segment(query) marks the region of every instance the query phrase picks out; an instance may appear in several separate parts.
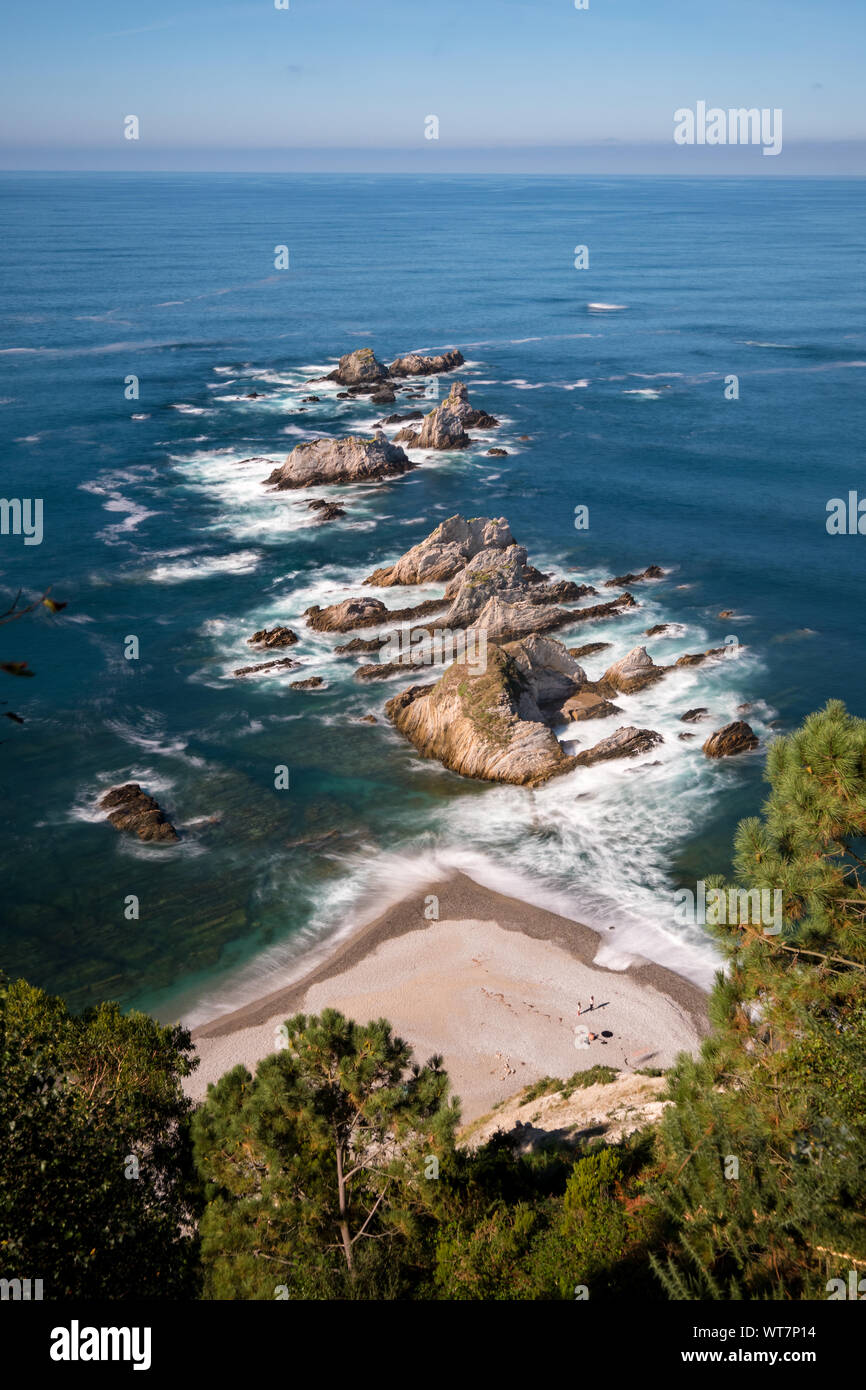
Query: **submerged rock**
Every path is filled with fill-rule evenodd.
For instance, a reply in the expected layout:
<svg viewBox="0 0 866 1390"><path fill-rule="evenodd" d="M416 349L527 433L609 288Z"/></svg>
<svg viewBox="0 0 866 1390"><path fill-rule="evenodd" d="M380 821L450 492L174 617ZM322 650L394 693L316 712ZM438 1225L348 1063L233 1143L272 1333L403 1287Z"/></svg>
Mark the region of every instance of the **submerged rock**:
<svg viewBox="0 0 866 1390"><path fill-rule="evenodd" d="M758 747L759 740L747 722L739 720L735 721L712 733L703 746L702 750L706 756L716 758L734 755Z"/></svg>
<svg viewBox="0 0 866 1390"><path fill-rule="evenodd" d="M613 578L605 582L605 587L620 587L634 583L652 579L660 579L664 577L664 571L658 565L651 565L641 573L631 573Z"/></svg>
<svg viewBox="0 0 866 1390"><path fill-rule="evenodd" d="M508 451L503 448L491 448L486 451L488 457L508 457Z"/></svg>
<svg viewBox="0 0 866 1390"><path fill-rule="evenodd" d="M622 757L631 758L646 752L664 741L661 735L654 731L646 729L639 729L632 726L624 726L588 750L575 756L575 766L588 766L599 762Z"/></svg>
<svg viewBox="0 0 866 1390"><path fill-rule="evenodd" d="M388 374L392 377L408 377L418 375L429 375L452 371L464 364L464 358L460 350L449 350L442 354L426 356L416 353L409 353L394 360L388 368Z"/></svg>
<svg viewBox="0 0 866 1390"><path fill-rule="evenodd" d="M277 490L302 488L314 485L374 480L402 474L416 466L407 457L403 450L391 443L381 433L369 439L352 436L341 438L320 438L298 444L288 456L284 463L275 469L263 482Z"/></svg>
<svg viewBox="0 0 866 1390"><path fill-rule="evenodd" d="M346 515L345 509L337 503L323 499L313 499L306 504L309 509L319 512L319 520L323 521L328 521L342 517Z"/></svg>
<svg viewBox="0 0 866 1390"><path fill-rule="evenodd" d="M690 723L698 722L708 715L709 712L707 707L697 707L687 711L680 717L680 721Z"/></svg>
<svg viewBox="0 0 866 1390"><path fill-rule="evenodd" d="M289 658L283 658L235 669L233 673L236 678L269 670L288 669L297 668L301 663Z"/></svg>
<svg viewBox="0 0 866 1390"><path fill-rule="evenodd" d="M675 665L689 667L701 664L709 658L723 655L732 648L724 646L719 648L709 649L702 653L692 654L686 654L677 659Z"/></svg>
<svg viewBox="0 0 866 1390"><path fill-rule="evenodd" d="M478 517L467 520L457 514L440 523L424 540L413 547L392 565L375 570L363 583L381 586L404 585L449 580L465 567L468 561L481 552L496 549L505 549L515 543L507 522L503 517L494 519Z"/></svg>
<svg viewBox="0 0 866 1390"><path fill-rule="evenodd" d="M148 842L176 842L180 838L155 799L143 792L139 784L131 783L110 789L101 798L98 804L101 809L106 811L109 822L119 831L134 831L141 840Z"/></svg>

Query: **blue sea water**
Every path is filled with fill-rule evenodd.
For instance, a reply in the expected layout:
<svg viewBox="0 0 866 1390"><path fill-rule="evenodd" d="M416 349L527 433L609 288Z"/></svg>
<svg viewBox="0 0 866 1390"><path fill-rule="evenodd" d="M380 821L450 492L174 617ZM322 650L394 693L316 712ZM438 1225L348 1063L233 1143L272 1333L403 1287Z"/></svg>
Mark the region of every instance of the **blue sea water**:
<svg viewBox="0 0 866 1390"><path fill-rule="evenodd" d="M765 744L833 696L864 715L863 537L827 534L827 501L861 487L866 422L863 239L866 184L853 180L39 174L0 177L4 312L0 360L3 496L44 499L43 544L0 536L0 587L51 592L68 607L0 627L2 661L29 661L34 680L3 676L2 699L27 722L4 729L0 773L5 810L0 966L83 1004L105 996L195 1020L280 982L306 951L449 866L598 926L611 963L636 949L706 982L714 965L708 945L672 922L673 887L727 868L735 823L761 806L763 752L712 764L699 751L704 731L736 717L739 704ZM397 684L358 685L331 637L306 630L303 608L358 594L361 580L453 514L505 516L538 567L594 582L657 562L669 572L663 582L634 587L642 606L620 619L559 634L570 644L607 640L613 647L583 663L592 677L639 642L660 662L737 638L739 657L680 672L628 701L625 717L592 726L592 742L623 721L660 730L666 742L640 761L575 772L536 791L471 783L419 758L381 716ZM472 401L502 420L467 452L425 457L417 471L385 484L343 490L346 519L320 525L299 495L267 493L261 479L302 438L356 431L415 400L379 408L306 383L360 345L387 361L409 349L461 348ZM160 799L182 835L176 848L148 847L115 832L94 808L102 789L130 779ZM302 670L237 680L232 670L254 660L245 637L279 620L299 630ZM680 713L701 704L716 721L683 743ZM442 592L434 587L381 593L393 607ZM319 692L289 691L290 679L323 675ZM675 634L647 640L643 631L663 620ZM589 507L589 530L574 528L577 506ZM291 769L288 791L273 785L279 765ZM289 269L274 269L277 246L289 247ZM140 660L124 658L127 637L139 638ZM725 399L728 376L739 377L739 400ZM589 268L573 266L578 245L589 247ZM139 399L125 399L127 377L139 378Z"/></svg>

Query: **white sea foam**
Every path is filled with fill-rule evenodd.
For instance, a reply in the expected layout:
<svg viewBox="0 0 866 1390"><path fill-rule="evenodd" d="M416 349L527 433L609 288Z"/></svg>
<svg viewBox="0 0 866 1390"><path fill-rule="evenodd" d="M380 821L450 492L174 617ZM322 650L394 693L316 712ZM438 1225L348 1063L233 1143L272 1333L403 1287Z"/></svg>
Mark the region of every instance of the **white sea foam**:
<svg viewBox="0 0 866 1390"><path fill-rule="evenodd" d="M250 573L258 567L261 557L258 552L246 550L220 556L214 555L201 555L191 559L156 566L150 573L151 580L158 583L178 583L206 578L213 574L224 573Z"/></svg>

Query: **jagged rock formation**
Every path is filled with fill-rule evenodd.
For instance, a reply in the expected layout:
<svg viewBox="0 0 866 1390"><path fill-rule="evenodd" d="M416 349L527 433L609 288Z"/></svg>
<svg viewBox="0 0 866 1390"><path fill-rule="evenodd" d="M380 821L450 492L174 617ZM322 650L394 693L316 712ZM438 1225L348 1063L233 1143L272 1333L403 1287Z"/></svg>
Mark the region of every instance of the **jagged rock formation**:
<svg viewBox="0 0 866 1390"><path fill-rule="evenodd" d="M261 672L267 670L288 669L297 668L301 663L289 658L282 658L247 666L235 669L233 673L235 677L240 677Z"/></svg>
<svg viewBox="0 0 866 1390"><path fill-rule="evenodd" d="M309 509L319 513L318 520L324 522L336 519L346 515L345 509L337 503L321 499L312 499L306 504Z"/></svg>
<svg viewBox="0 0 866 1390"><path fill-rule="evenodd" d="M515 543L507 522L503 517L494 519L478 517L467 520L457 514L440 523L424 540L413 547L392 565L375 570L363 583L381 586L404 585L449 580L466 566L467 562L482 551L507 548Z"/></svg>
<svg viewBox="0 0 866 1390"><path fill-rule="evenodd" d="M402 429L394 436L395 443L405 442L414 447L443 450L467 448L471 442L465 430L472 428L489 428L498 424L497 420L483 411L475 409L470 405L467 389L463 382L455 382L445 400L424 418L419 432L408 428Z"/></svg>
<svg viewBox="0 0 866 1390"><path fill-rule="evenodd" d="M664 571L658 565L651 565L641 573L629 573L625 575L612 578L604 583L606 587L619 587L651 579L659 579L664 577Z"/></svg>
<svg viewBox="0 0 866 1390"><path fill-rule="evenodd" d="M488 646L485 672L462 663L453 664L434 685L414 686L387 702L386 714L423 756L438 759L446 767L465 776L529 786L539 785L555 775L568 771L575 761L566 755L545 720L533 695L528 673L533 661L529 650L522 651L523 666L508 652L496 646Z"/></svg>
<svg viewBox="0 0 866 1390"><path fill-rule="evenodd" d="M368 439L352 436L341 438L320 438L298 444L288 456L284 463L273 471L263 483L277 490L302 488L320 484L330 484L374 480L402 474L416 466L407 457L403 450L388 441L382 433Z"/></svg>
<svg viewBox="0 0 866 1390"><path fill-rule="evenodd" d="M607 717L611 715L623 713L620 708L592 690L586 690L573 695L564 702L560 712L562 717L571 721L580 722L591 719Z"/></svg>
<svg viewBox="0 0 866 1390"><path fill-rule="evenodd" d="M644 647L636 647L607 670L600 684L614 691L625 694L630 694L640 690L659 679L664 674L665 668L656 666Z"/></svg>
<svg viewBox="0 0 866 1390"><path fill-rule="evenodd" d="M247 639L248 645L267 649L282 648L295 644L299 640L297 634L287 627L278 625L270 629L262 629L254 633L251 637Z"/></svg>
<svg viewBox="0 0 866 1390"><path fill-rule="evenodd" d="M595 654L602 650L609 649L613 644L609 642L598 642L594 643L590 643L577 647L568 648L570 655L577 659Z"/></svg>
<svg viewBox="0 0 866 1390"><path fill-rule="evenodd" d="M739 720L728 724L722 728L713 732L704 744L702 750L706 756L716 758L734 755L758 747L759 740L747 722Z"/></svg>
<svg viewBox="0 0 866 1390"><path fill-rule="evenodd" d="M724 646L719 648L709 649L702 653L692 654L686 654L677 659L675 665L689 667L701 664L709 658L722 655L731 650L729 647Z"/></svg>
<svg viewBox="0 0 866 1390"><path fill-rule="evenodd" d="M341 357L337 368L323 379L336 381L345 386L351 386L375 384L386 379L388 375L388 369L375 358L373 350L369 348L360 348Z"/></svg>
<svg viewBox="0 0 866 1390"><path fill-rule="evenodd" d="M318 631L347 632L356 629L392 624L430 615L442 609L445 601L434 599L413 606L396 610L388 609L382 601L368 596L345 600L322 609L319 605L314 605L304 611L308 626Z"/></svg>
<svg viewBox="0 0 866 1390"><path fill-rule="evenodd" d="M109 822L119 831L134 831L142 841L160 843L175 842L180 838L155 799L143 792L139 784L131 783L109 789L101 798L98 804L101 809L106 811Z"/></svg>
<svg viewBox="0 0 866 1390"><path fill-rule="evenodd" d="M703 719L709 712L707 707L696 707L685 712L680 718L680 722L694 723Z"/></svg>
<svg viewBox="0 0 866 1390"><path fill-rule="evenodd" d="M359 652L367 653L376 651L388 644L389 639L384 636L379 636L369 639L355 638L344 644L334 647L335 654L343 654Z"/></svg>
<svg viewBox="0 0 866 1390"><path fill-rule="evenodd" d="M295 690L310 690L319 688L323 686L324 682L322 677L316 676L303 679L298 681L290 682L289 688Z"/></svg>
<svg viewBox="0 0 866 1390"><path fill-rule="evenodd" d="M460 350L449 350L442 354L426 356L416 353L410 353L397 358L387 369L391 377L405 377L436 374L451 371L464 364L464 359Z"/></svg>
<svg viewBox="0 0 866 1390"><path fill-rule="evenodd" d="M631 758L646 752L664 741L661 735L649 729L639 729L632 726L623 726L591 748L577 755L574 760L576 766L587 766L616 758Z"/></svg>
<svg viewBox="0 0 866 1390"><path fill-rule="evenodd" d="M551 706L558 707L586 682L585 672L557 639L534 633L526 637L506 644L503 649L514 661L523 676L534 699L541 710Z"/></svg>

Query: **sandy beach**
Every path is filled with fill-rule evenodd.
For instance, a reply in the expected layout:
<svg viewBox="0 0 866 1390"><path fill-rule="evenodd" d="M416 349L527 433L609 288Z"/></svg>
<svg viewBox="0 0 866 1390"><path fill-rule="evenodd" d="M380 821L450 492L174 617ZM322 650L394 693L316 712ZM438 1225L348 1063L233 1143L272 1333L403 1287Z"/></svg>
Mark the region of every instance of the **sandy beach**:
<svg viewBox="0 0 866 1390"><path fill-rule="evenodd" d="M695 1051L707 1030L706 997L696 986L657 964L636 960L621 972L592 964L603 938L581 924L485 888L459 873L406 898L340 941L331 956L295 982L192 1031L201 1064L186 1086L191 1097L203 1097L209 1084L239 1062L251 1069L276 1046L276 1029L290 1015L333 1007L361 1022L384 1016L411 1045L418 1061L441 1053L467 1122L479 1117L524 1086L546 1075L563 1077L601 1063L625 1070L668 1066L681 1050ZM588 1047L575 1047L575 1026L599 1035ZM425 918L431 894L438 898L438 921Z"/></svg>

